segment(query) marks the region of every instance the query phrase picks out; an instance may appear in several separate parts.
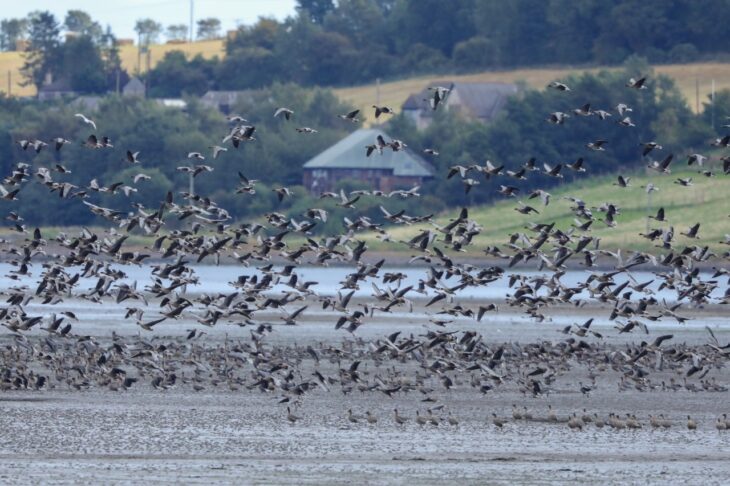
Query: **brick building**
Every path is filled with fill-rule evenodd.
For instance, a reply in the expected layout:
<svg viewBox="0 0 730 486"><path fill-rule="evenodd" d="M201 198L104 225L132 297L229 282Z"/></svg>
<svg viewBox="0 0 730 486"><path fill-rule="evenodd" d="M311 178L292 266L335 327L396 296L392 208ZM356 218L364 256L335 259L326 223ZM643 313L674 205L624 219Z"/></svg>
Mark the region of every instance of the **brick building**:
<svg viewBox="0 0 730 486"><path fill-rule="evenodd" d="M344 179L357 180L367 183L370 188L388 192L396 189L409 188L421 184L427 179L433 177L434 171L430 164L407 148L396 152L387 147L381 155L376 150L368 157L366 153L366 146L375 143L377 136L382 135L387 142L392 139L379 129L361 129L354 132L303 165L303 185L314 194L334 190L338 182Z"/></svg>

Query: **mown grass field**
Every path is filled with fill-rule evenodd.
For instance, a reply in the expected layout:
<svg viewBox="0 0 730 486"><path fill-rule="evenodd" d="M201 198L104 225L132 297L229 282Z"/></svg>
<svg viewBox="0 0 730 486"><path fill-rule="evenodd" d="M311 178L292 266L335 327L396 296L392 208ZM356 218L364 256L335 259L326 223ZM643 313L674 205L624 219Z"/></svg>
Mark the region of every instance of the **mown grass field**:
<svg viewBox="0 0 730 486"><path fill-rule="evenodd" d="M459 75L428 75L397 81L380 83L380 103L399 111L402 104L410 94L415 93L430 85L443 83L448 81L475 82L493 82L512 83L522 81L532 88L543 89L550 81L563 78L568 75L586 72L596 72L604 68L568 68L550 69L521 69L506 71L492 71L475 74ZM694 111L696 107L696 83L699 79L700 110L703 102L707 100L711 90L711 83L714 78L716 90L730 88L730 63L694 63L690 64L662 65L654 68L657 73L665 74L675 79L678 86ZM349 88L335 89L336 94L342 99L349 101L368 115L368 121L373 121L372 105L376 103L378 90L375 83Z"/></svg>
<svg viewBox="0 0 730 486"><path fill-rule="evenodd" d="M181 50L189 57L193 57L199 54L206 58L221 57L225 54L223 39L180 44L167 44L151 45L150 50L150 66L154 67L164 56L168 51ZM11 94L18 96L32 96L36 94L35 86L21 86L23 80L20 74L20 69L24 62L22 52L0 52L0 91L7 93L8 89L8 73L10 73L11 88ZM132 75L138 71L138 50L136 46L130 45L120 47L120 55L123 67ZM146 60L143 56L140 68L143 73L146 69Z"/></svg>
<svg viewBox="0 0 730 486"><path fill-rule="evenodd" d="M483 227L482 234L474 238L469 254L477 255L489 245L496 245L504 250L510 234L518 232L533 234L525 229L529 222L549 224L555 220L558 229L569 232L575 216L569 207L573 204L564 198L569 196L580 198L590 207L597 207L606 202L615 203L620 209L620 215L616 218L618 226L610 227L596 220L587 234L601 240L601 248L615 251L617 249L662 252L646 239L638 235L650 228L663 228L674 227L675 240L681 248L686 244L708 245L716 251L729 251L730 247L720 243L725 234L730 234L730 176L719 175L711 178L690 171L679 171L672 175L646 174L632 174L629 188L620 188L614 185L616 176L595 177L553 188L549 191L552 196L548 206L544 207L538 199L528 200L526 193L521 197L509 198L492 205L470 208L468 216ZM393 240L404 241L413 237L429 225L390 227L388 231ZM374 250L398 251L403 245L377 240L374 234L366 236L368 244ZM523 215L514 210L520 200L536 208L541 214ZM701 223L698 240L692 240L679 234L697 222ZM443 226L458 215L460 209L456 208L436 217L436 223ZM655 215L659 207L664 207L668 223L661 223L647 219L648 214ZM694 177L694 186L683 187L673 183L678 177ZM648 197L642 186L650 182L661 189ZM594 210L594 217L601 219L606 215Z"/></svg>

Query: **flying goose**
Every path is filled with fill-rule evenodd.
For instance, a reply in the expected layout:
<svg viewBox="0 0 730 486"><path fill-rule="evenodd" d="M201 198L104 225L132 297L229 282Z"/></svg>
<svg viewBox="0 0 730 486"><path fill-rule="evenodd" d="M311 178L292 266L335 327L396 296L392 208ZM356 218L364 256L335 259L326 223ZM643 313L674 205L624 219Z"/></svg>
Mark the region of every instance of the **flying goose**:
<svg viewBox="0 0 730 486"><path fill-rule="evenodd" d="M338 115L338 117L344 120L356 123L360 121L357 117L360 111L361 110L358 109L351 111L346 114L342 114Z"/></svg>
<svg viewBox="0 0 730 486"><path fill-rule="evenodd" d="M637 80L633 78L630 78L627 82L625 86L630 88L637 89L647 89L647 86L645 85L646 81L646 77L642 77Z"/></svg>
<svg viewBox="0 0 730 486"><path fill-rule="evenodd" d="M227 152L228 150L227 148L219 146L220 145L215 145L208 147L208 148L212 150L212 156L214 160L217 159L222 152Z"/></svg>
<svg viewBox="0 0 730 486"><path fill-rule="evenodd" d="M558 91L570 91L570 89L566 84L556 81L552 81L552 82L548 84L548 88L550 88L554 89Z"/></svg>
<svg viewBox="0 0 730 486"><path fill-rule="evenodd" d="M52 142L54 143L56 151L60 151L63 147L64 145L72 143L70 141L62 137L55 137Z"/></svg>
<svg viewBox="0 0 730 486"><path fill-rule="evenodd" d="M283 107L279 107L276 111L275 110L274 117L279 117L282 115L284 116L286 120L290 120L294 112L291 109Z"/></svg>
<svg viewBox="0 0 730 486"><path fill-rule="evenodd" d="M375 113L375 119L378 120L381 114L386 114L390 115L394 114L394 111L390 108L386 106L382 106L372 105L374 109Z"/></svg>
<svg viewBox="0 0 730 486"><path fill-rule="evenodd" d="M89 125L95 130L97 130L97 126L95 122L84 115L80 113L76 113L74 116L81 119L83 122Z"/></svg>
<svg viewBox="0 0 730 486"><path fill-rule="evenodd" d="M671 169L669 167L671 163L673 158L673 154L671 154L661 161L662 162L657 161L653 161L647 165L647 167L658 172L667 174L671 173Z"/></svg>
<svg viewBox="0 0 730 486"><path fill-rule="evenodd" d="M569 169L578 172L586 172L586 170L584 166L583 167L584 161L585 160L581 157L574 162L572 163L566 163L565 166Z"/></svg>
<svg viewBox="0 0 730 486"><path fill-rule="evenodd" d="M139 151L135 152L130 152L132 151L128 150L126 152L126 159L129 163L134 164L140 164L138 157L140 153Z"/></svg>
<svg viewBox="0 0 730 486"><path fill-rule="evenodd" d="M586 144L586 147L592 150L597 151L605 151L604 145L609 142L606 141L608 140L596 140Z"/></svg>
<svg viewBox="0 0 730 486"><path fill-rule="evenodd" d="M440 104L444 102L451 91L451 88L447 88L439 86L429 87L428 90L433 91L433 95L429 98L424 101L428 101L432 109L432 110L436 110Z"/></svg>
<svg viewBox="0 0 730 486"><path fill-rule="evenodd" d="M558 125L563 125L569 117L569 115L563 112L557 111L550 114L546 120L550 123Z"/></svg>
<svg viewBox="0 0 730 486"><path fill-rule="evenodd" d="M631 178L629 177L625 177L621 175L617 175L617 182L613 183L612 185L624 188L630 187L630 182Z"/></svg>
<svg viewBox="0 0 730 486"><path fill-rule="evenodd" d="M642 152L642 156L646 156L653 150L661 150L663 147L656 142L652 141L648 142L643 142L639 144L639 145L643 147Z"/></svg>

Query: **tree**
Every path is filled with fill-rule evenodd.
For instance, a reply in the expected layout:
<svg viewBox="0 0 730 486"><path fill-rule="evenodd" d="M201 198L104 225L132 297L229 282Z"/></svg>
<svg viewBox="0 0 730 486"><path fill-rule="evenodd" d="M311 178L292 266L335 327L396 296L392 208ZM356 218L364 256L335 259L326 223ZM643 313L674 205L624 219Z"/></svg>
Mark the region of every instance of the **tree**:
<svg viewBox="0 0 730 486"><path fill-rule="evenodd" d="M66 15L64 22L64 25L67 30L82 35L88 36L95 41L99 40L103 33L103 31L99 23L93 20L89 14L81 10L69 10Z"/></svg>
<svg viewBox="0 0 730 486"><path fill-rule="evenodd" d="M216 39L220 37L221 25L221 21L216 18L211 17L209 18L201 19L197 21L197 38L204 40Z"/></svg>
<svg viewBox="0 0 730 486"><path fill-rule="evenodd" d="M134 30L138 33L139 44L142 46L147 46L157 42L160 34L162 31L162 25L152 19L148 18L146 19L141 19L137 20Z"/></svg>
<svg viewBox="0 0 730 486"><path fill-rule="evenodd" d="M206 60L199 55L188 62L183 52L177 50L168 52L149 74L150 90L150 97L176 98L185 93L191 95L201 95L211 88L211 82L215 77L214 71L218 64L216 59Z"/></svg>
<svg viewBox="0 0 730 486"><path fill-rule="evenodd" d="M231 36L226 39L226 50L227 54L232 54L237 48L260 47L270 50L273 50L283 31L282 26L276 19L270 18L259 18L256 24L251 27L243 25L238 28L235 35Z"/></svg>
<svg viewBox="0 0 730 486"><path fill-rule="evenodd" d="M361 49L365 49L370 45L378 43L382 44L384 35L380 35L385 23L383 12L370 0L339 0L337 8L330 13L324 23L325 29L329 31L333 31L348 37L352 43Z"/></svg>
<svg viewBox="0 0 730 486"><path fill-rule="evenodd" d="M708 100L703 102L703 109L701 117L707 126L714 127L718 136L724 136L727 131L724 127L730 119L730 90L726 89L722 89L715 92L714 97L714 102L711 94L707 95Z"/></svg>
<svg viewBox="0 0 730 486"><path fill-rule="evenodd" d="M493 67L498 64L498 49L495 42L484 37L476 36L465 41L458 43L454 48L453 56L454 64L459 67L469 69Z"/></svg>
<svg viewBox="0 0 730 486"><path fill-rule="evenodd" d="M35 12L30 15L29 30L29 37L30 43L28 51L24 55L25 62L21 68L21 73L24 78L24 85L34 84L38 90L42 86L47 75L52 74L54 70L58 68L60 61L60 26L53 14L47 11L42 12Z"/></svg>
<svg viewBox="0 0 730 486"><path fill-rule="evenodd" d="M297 0L298 6L296 7L300 14L306 16L314 23L321 25L324 21L325 16L330 12L334 10L335 6L333 0Z"/></svg>
<svg viewBox="0 0 730 486"><path fill-rule="evenodd" d="M108 25L106 30L100 39L98 44L106 78L108 88L112 90L117 89L117 84L120 89L129 79L127 73L122 69L120 56L116 38Z"/></svg>
<svg viewBox="0 0 730 486"><path fill-rule="evenodd" d="M186 41L188 34L188 29L187 25L183 24L176 24L172 25L169 25L166 30L166 37L171 41Z"/></svg>
<svg viewBox="0 0 730 486"><path fill-rule="evenodd" d="M267 49L255 47L237 49L233 54L226 57L217 71L219 83L219 88L224 89L236 90L261 87L271 84L277 77L279 70L279 64L275 55Z"/></svg>
<svg viewBox="0 0 730 486"><path fill-rule="evenodd" d="M398 27L393 33L401 52L405 52L415 43L421 43L431 48L439 50L445 55L450 56L456 43L469 38L475 34L474 9L474 0L451 0L447 9L441 0L403 0L395 6L393 13L393 20ZM510 2L505 2L500 0L498 4L507 6Z"/></svg>
<svg viewBox="0 0 730 486"><path fill-rule="evenodd" d="M12 51L16 50L16 45L19 40L24 40L27 35L28 27L29 23L27 19L5 19L0 22L0 48L4 51Z"/></svg>
<svg viewBox="0 0 730 486"><path fill-rule="evenodd" d="M95 44L91 37L87 35L68 39L61 47L62 59L59 75L68 80L72 90L82 93L104 93L109 86L104 64L99 47Z"/></svg>

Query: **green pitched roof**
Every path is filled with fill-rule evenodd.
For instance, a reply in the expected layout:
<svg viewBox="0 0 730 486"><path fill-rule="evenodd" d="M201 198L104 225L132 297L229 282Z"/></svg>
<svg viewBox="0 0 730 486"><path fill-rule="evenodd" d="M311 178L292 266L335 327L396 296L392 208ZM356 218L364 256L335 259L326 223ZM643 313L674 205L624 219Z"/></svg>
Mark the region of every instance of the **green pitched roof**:
<svg viewBox="0 0 730 486"><path fill-rule="evenodd" d="M361 169L365 170L380 169L392 169L395 176L428 177L433 176L434 171L430 164L408 149L395 152L388 148L384 149L382 155L376 151L372 153L370 157L366 157L366 146L375 143L377 135L382 135L386 141L391 141L390 137L379 129L359 129L319 154L304 164L304 169Z"/></svg>

